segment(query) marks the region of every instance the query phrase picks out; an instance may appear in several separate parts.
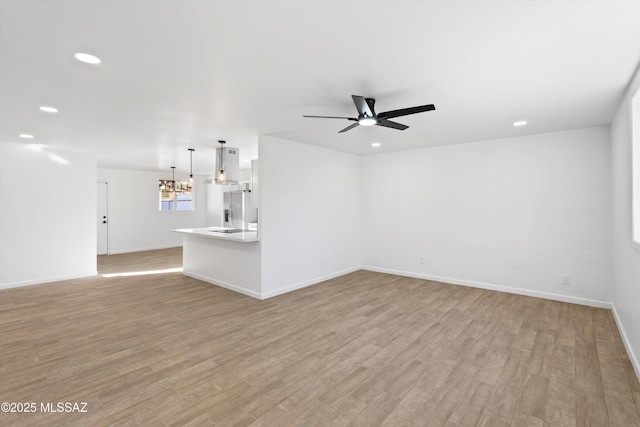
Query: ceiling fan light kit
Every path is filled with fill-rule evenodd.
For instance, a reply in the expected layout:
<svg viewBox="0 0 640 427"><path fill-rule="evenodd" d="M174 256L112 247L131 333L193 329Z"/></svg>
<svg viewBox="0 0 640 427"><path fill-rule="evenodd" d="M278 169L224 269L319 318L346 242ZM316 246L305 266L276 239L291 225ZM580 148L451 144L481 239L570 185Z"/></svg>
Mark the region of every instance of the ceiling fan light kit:
<svg viewBox="0 0 640 427"><path fill-rule="evenodd" d="M358 124L362 126L369 126L377 124L377 120L373 117L363 117L359 119L358 120Z"/></svg>
<svg viewBox="0 0 640 427"><path fill-rule="evenodd" d="M302 117L311 118L319 118L344 119L356 122L338 132L343 133L352 129L360 125L365 126L370 126L375 125L400 130L405 130L410 127L387 119L398 117L429 111L435 110L435 106L431 104L388 111L376 114L374 109L375 103L375 99L371 98L367 98L357 95L352 95L352 98L358 112L358 118L348 117L324 116L317 116L305 115Z"/></svg>

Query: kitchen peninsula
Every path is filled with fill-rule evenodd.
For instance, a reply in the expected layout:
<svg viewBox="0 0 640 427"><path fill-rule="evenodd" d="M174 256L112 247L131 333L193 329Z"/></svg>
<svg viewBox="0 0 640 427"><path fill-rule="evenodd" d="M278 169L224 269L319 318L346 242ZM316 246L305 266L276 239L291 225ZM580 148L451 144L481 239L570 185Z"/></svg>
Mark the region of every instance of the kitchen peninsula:
<svg viewBox="0 0 640 427"><path fill-rule="evenodd" d="M260 258L260 244L257 230L237 230L221 227L207 227L205 228L197 228L177 229L172 231L183 234L183 274L210 283L256 298L261 299L260 284L261 263Z"/></svg>

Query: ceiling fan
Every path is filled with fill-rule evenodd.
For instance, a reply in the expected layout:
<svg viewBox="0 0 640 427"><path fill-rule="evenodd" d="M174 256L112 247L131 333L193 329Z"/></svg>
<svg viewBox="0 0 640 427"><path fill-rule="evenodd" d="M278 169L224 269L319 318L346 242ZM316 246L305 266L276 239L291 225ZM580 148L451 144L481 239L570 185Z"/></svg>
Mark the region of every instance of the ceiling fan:
<svg viewBox="0 0 640 427"><path fill-rule="evenodd" d="M356 122L338 132L341 133L348 131L360 125L367 126L376 125L400 130L404 130L410 127L387 119L413 114L435 110L435 106L431 104L389 111L383 112L376 114L374 109L375 99L362 97L357 95L351 95L358 112L358 118L347 117L325 116L317 116L305 115L302 117L313 118L323 118L344 119Z"/></svg>

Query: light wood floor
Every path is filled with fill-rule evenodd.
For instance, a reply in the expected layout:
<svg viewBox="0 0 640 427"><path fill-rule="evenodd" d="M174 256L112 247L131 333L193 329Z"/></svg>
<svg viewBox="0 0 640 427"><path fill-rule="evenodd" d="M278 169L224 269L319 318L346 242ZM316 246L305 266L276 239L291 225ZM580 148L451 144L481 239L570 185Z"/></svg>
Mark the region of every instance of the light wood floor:
<svg viewBox="0 0 640 427"><path fill-rule="evenodd" d="M107 425L278 426L555 426L640 426L640 386L622 345L610 311L533 298L364 271L360 271L262 302L176 273L123 277L83 279L0 291L0 402L87 402L87 413L0 414L0 425L39 426ZM135 271L180 266L180 249L99 258L100 272Z"/></svg>

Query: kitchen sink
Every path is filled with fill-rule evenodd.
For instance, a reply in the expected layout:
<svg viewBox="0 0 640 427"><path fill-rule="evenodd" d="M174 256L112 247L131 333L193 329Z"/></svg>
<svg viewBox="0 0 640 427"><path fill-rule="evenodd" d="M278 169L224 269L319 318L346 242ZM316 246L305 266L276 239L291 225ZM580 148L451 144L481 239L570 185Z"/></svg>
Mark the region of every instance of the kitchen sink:
<svg viewBox="0 0 640 427"><path fill-rule="evenodd" d="M230 233L238 233L246 231L242 229L210 229L209 232L225 233L229 234Z"/></svg>

